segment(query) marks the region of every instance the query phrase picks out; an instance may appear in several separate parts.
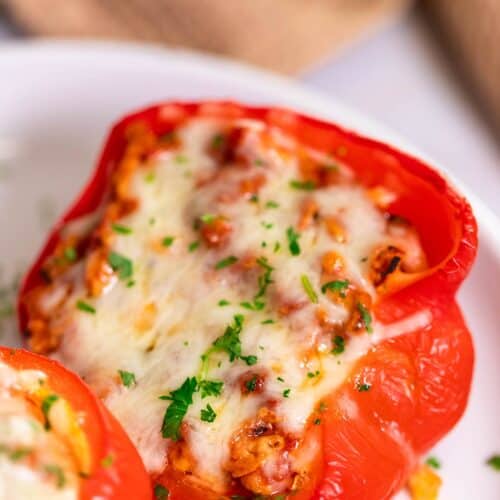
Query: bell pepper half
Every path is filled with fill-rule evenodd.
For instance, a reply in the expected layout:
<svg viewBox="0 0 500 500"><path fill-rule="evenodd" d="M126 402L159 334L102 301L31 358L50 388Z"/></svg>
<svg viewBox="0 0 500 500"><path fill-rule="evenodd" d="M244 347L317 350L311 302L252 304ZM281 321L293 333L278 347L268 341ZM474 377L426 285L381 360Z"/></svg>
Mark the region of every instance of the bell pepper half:
<svg viewBox="0 0 500 500"><path fill-rule="evenodd" d="M476 253L477 237L476 223L469 204L440 174L420 160L379 141L364 137L333 124L283 109L249 107L229 102L173 103L157 105L127 116L112 129L92 178L77 200L55 226L42 250L24 280L19 297L19 322L21 331L25 332L29 317L25 297L44 282L40 272L44 262L56 249L63 227L73 220L96 210L107 196L113 174L127 146L130 127L140 123L157 136L165 135L187 119L194 117L245 118L259 120L278 129L309 147L342 159L355 173L358 181L367 188L384 187L396 195L386 208L389 213L407 219L416 228L429 264L425 271L392 276L379 291L374 307L375 320L383 324L399 323L404 331L406 318L417 316L424 311L431 316L431 322L408 326L409 330L384 340L360 359L342 386L331 395L323 411L320 424L310 431L321 444L318 448L310 481L290 499L388 499L405 484L421 457L455 425L466 407L474 364L474 353L471 337L455 299L457 290L469 271ZM179 476L167 473L159 480L169 488L172 499L211 497L208 493L192 487ZM369 391L359 392L359 380L371 387ZM130 477L123 476L123 492L130 487ZM92 398L84 389L85 398Z"/></svg>

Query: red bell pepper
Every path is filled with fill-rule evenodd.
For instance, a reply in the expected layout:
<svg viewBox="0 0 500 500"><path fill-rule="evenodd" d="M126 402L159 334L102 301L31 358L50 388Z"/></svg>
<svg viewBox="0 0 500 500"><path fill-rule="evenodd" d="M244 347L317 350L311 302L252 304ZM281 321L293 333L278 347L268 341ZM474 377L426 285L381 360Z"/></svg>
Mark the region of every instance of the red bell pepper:
<svg viewBox="0 0 500 500"><path fill-rule="evenodd" d="M142 122L157 135L167 133L187 118L195 116L235 117L257 119L274 126L308 146L342 158L355 172L360 183L367 187L384 186L397 195L388 208L388 212L408 219L417 230L429 263L429 270L411 276L402 287L393 287L379 297L374 310L376 318L381 323L392 323L426 309L433 315L431 324L384 341L360 359L347 381L331 397L321 424L314 431L323 444L315 461L315 478L295 498L387 499L404 485L420 457L453 427L464 411L470 388L474 359L471 337L455 300L456 291L466 276L474 260L477 244L476 223L469 205L441 175L421 161L383 143L363 137L332 124L285 110L272 108L251 108L232 103L211 103L169 103L149 108L126 117L113 128L93 177L77 200L56 226L24 281L19 299L19 318L22 331L27 323L27 312L22 301L27 293L41 283L40 272L42 264L58 243L61 230L67 222L94 211L105 197L111 176L126 146L126 130L133 123ZM167 475L161 479L171 489L171 499L207 497L207 492L194 492L177 475ZM360 393L356 386L356 380L366 380L373 387L368 393Z"/></svg>
<svg viewBox="0 0 500 500"><path fill-rule="evenodd" d="M81 379L75 374L69 371L58 362L25 350L0 347L0 361L17 370L39 370L47 376L44 387L50 388L50 392L67 401L74 413L80 416L79 421L90 452L90 469L79 482L79 499L89 500L97 497L110 500L128 498L143 500L149 500L152 495L150 481L139 456L129 439L119 424ZM30 394L26 397L31 401L34 397Z"/></svg>

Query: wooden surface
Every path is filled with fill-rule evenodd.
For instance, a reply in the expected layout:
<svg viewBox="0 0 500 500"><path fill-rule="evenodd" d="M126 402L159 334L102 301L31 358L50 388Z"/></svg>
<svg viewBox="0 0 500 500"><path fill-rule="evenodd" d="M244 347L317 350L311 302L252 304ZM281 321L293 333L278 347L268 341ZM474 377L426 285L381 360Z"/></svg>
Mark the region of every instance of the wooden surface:
<svg viewBox="0 0 500 500"><path fill-rule="evenodd" d="M409 4L411 0L0 0L7 8L16 22L31 34L59 37L83 37L139 40L197 49L226 55L285 73L293 73L315 63L395 14Z"/></svg>

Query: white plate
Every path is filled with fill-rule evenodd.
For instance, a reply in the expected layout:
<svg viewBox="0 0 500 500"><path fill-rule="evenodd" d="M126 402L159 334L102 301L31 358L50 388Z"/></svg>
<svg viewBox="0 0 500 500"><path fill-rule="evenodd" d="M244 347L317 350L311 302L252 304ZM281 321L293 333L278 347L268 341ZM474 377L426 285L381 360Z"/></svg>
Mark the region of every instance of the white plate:
<svg viewBox="0 0 500 500"><path fill-rule="evenodd" d="M16 273L21 273L37 251L50 225L77 193L91 170L109 125L124 113L156 101L171 99L233 98L252 103L265 103L288 106L337 121L356 130L397 144L419 155L424 156L393 133L332 99L313 93L290 81L228 61L194 54L141 46L95 43L37 42L2 46L0 53L0 284L9 286ZM441 459L444 484L441 498L452 500L496 500L500 498L500 475L484 464L492 453L500 453L500 369L500 337L498 333L500 321L500 240L497 235L500 223L475 197L473 203L480 227L480 248L477 261L460 294L460 301L475 338L477 361L470 403L464 418L433 453ZM7 320L0 322L0 335L3 328L2 343L14 344L16 337ZM0 311L6 299L0 293Z"/></svg>

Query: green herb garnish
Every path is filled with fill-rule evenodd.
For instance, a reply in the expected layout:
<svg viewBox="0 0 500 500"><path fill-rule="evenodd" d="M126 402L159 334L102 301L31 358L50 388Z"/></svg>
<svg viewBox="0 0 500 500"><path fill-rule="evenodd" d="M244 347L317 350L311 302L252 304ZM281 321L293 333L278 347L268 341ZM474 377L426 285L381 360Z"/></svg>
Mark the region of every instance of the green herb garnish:
<svg viewBox="0 0 500 500"><path fill-rule="evenodd" d="M217 216L213 214L204 214L200 216L200 220L204 223L210 223L214 222L217 218Z"/></svg>
<svg viewBox="0 0 500 500"><path fill-rule="evenodd" d="M315 304L318 303L318 297L309 279L306 275L302 275L301 278L301 282L303 287L311 302Z"/></svg>
<svg viewBox="0 0 500 500"><path fill-rule="evenodd" d="M51 428L48 416L51 408L55 402L59 399L59 396L55 394L50 394L47 396L42 400L41 407L42 412L45 418L45 429L49 430Z"/></svg>
<svg viewBox="0 0 500 500"><path fill-rule="evenodd" d="M92 306L85 302L81 300L78 300L76 304L76 307L80 310L87 313L94 314L96 313L96 309Z"/></svg>
<svg viewBox="0 0 500 500"><path fill-rule="evenodd" d="M288 398L290 394L291 390L291 389L288 388L283 391L283 396L284 398Z"/></svg>
<svg viewBox="0 0 500 500"><path fill-rule="evenodd" d="M266 319L261 322L262 325L270 324L274 324L276 322L272 319Z"/></svg>
<svg viewBox="0 0 500 500"><path fill-rule="evenodd" d="M198 387L201 393L202 400L203 399L210 396L219 396L222 391L224 383L222 381L210 380L202 380L198 382Z"/></svg>
<svg viewBox="0 0 500 500"><path fill-rule="evenodd" d="M44 468L46 472L54 476L56 480L56 485L58 489L63 488L66 482L66 479L63 470L57 465L46 465Z"/></svg>
<svg viewBox="0 0 500 500"><path fill-rule="evenodd" d="M109 468L114 462L114 456L110 454L107 454L101 461L101 463L102 467L107 468Z"/></svg>
<svg viewBox="0 0 500 500"><path fill-rule="evenodd" d="M158 484L154 486L154 492L155 500L166 500L169 496L169 490L162 485Z"/></svg>
<svg viewBox="0 0 500 500"><path fill-rule="evenodd" d="M357 386L357 390L360 392L365 392L370 390L371 389L371 385L370 384L362 383L358 383Z"/></svg>
<svg viewBox="0 0 500 500"><path fill-rule="evenodd" d="M323 286L322 284L321 290L324 295L328 290L337 293L341 296L339 297L345 298L345 291L349 285L349 280L336 280L325 283Z"/></svg>
<svg viewBox="0 0 500 500"><path fill-rule="evenodd" d="M429 467L431 467L435 469L439 469L441 468L441 464L439 460L434 456L431 456L427 458L425 462Z"/></svg>
<svg viewBox="0 0 500 500"><path fill-rule="evenodd" d="M333 347L331 352L335 355L339 355L344 352L345 348L345 340L342 336L336 335L333 340L334 347Z"/></svg>
<svg viewBox="0 0 500 500"><path fill-rule="evenodd" d="M371 324L372 324L372 318L369 312L365 306L362 303L358 302L357 305L358 310L360 313L363 322L368 333L372 333L373 331Z"/></svg>
<svg viewBox="0 0 500 500"><path fill-rule="evenodd" d="M77 253L74 247L68 247L64 249L64 255L65 259L69 262L73 262L78 258Z"/></svg>
<svg viewBox="0 0 500 500"><path fill-rule="evenodd" d="M301 250L298 241L300 237L300 234L294 231L293 227L289 227L286 232L287 238L288 238L289 246L290 253L294 256L296 256L300 254Z"/></svg>
<svg viewBox="0 0 500 500"><path fill-rule="evenodd" d="M201 409L200 415L200 419L205 422L209 422L210 423L214 421L216 417L216 414L210 404L207 404L207 405L205 409Z"/></svg>
<svg viewBox="0 0 500 500"><path fill-rule="evenodd" d="M245 386L248 392L254 392L257 386L257 382L258 378L257 375L254 375L251 379L245 382Z"/></svg>
<svg viewBox="0 0 500 500"><path fill-rule="evenodd" d="M174 241L175 239L175 238L171 236L166 236L168 237L163 238L162 243L162 245L166 247L170 247Z"/></svg>
<svg viewBox="0 0 500 500"><path fill-rule="evenodd" d="M118 370L119 375L122 383L125 387L130 387L136 384L136 380L135 375L134 373L122 370Z"/></svg>
<svg viewBox="0 0 500 500"><path fill-rule="evenodd" d="M309 191L313 190L316 188L316 184L312 181L305 181L291 180L289 184L292 188L300 190L304 190Z"/></svg>
<svg viewBox="0 0 500 500"><path fill-rule="evenodd" d="M115 252L111 252L108 257L108 261L113 270L118 273L119 278L123 280L131 278L133 271L133 264L131 260L126 257L119 254Z"/></svg>
<svg viewBox="0 0 500 500"><path fill-rule="evenodd" d="M279 208L280 205L276 201L270 200L266 202L265 207L268 208Z"/></svg>
<svg viewBox="0 0 500 500"><path fill-rule="evenodd" d="M487 466L488 465L497 471L500 471L500 455L492 455L486 462Z"/></svg>
<svg viewBox="0 0 500 500"><path fill-rule="evenodd" d="M214 266L216 270L219 270L232 265L238 261L238 258L234 256L229 256L217 262Z"/></svg>
<svg viewBox="0 0 500 500"><path fill-rule="evenodd" d="M221 299L218 303L218 306L222 307L225 306L230 305L230 302L229 301L225 299Z"/></svg>
<svg viewBox="0 0 500 500"><path fill-rule="evenodd" d="M261 221L261 225L266 229L271 229L274 225L275 224L264 221Z"/></svg>
<svg viewBox="0 0 500 500"><path fill-rule="evenodd" d="M117 223L113 223L112 226L112 228L116 233L124 235L128 235L132 233L132 229L128 227Z"/></svg>
<svg viewBox="0 0 500 500"><path fill-rule="evenodd" d="M190 243L188 247L188 251L191 252L195 251L199 246L201 244L197 241L193 241L195 242Z"/></svg>
<svg viewBox="0 0 500 500"><path fill-rule="evenodd" d="M177 442L180 438L180 427L183 419L187 412L189 407L193 402L193 396L197 389L197 381L195 377L191 377L186 379L180 388L170 392L169 395L160 396L160 399L172 401L171 402L165 413L161 429L161 433L164 438L169 438Z"/></svg>

